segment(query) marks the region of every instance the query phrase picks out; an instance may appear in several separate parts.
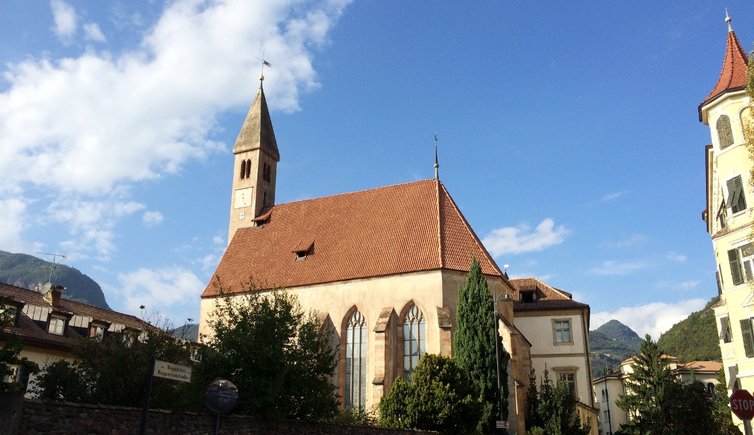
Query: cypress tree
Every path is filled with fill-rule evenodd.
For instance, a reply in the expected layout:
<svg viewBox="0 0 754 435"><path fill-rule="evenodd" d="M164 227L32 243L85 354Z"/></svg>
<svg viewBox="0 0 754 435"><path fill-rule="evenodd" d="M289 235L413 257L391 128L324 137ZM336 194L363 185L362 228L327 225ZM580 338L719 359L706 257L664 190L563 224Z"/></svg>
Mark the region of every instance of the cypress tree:
<svg viewBox="0 0 754 435"><path fill-rule="evenodd" d="M507 393L507 363L510 357L503 347L501 338L497 332L497 318L494 312L493 299L478 261L474 259L471 264L466 283L459 293L458 298L456 319L457 327L453 339L453 357L461 368L467 372L477 391L478 399L482 402L484 411L478 425L478 430L487 432L495 427L494 423L500 414L501 398L504 418L508 416ZM497 389L496 340L500 355L500 377L501 389Z"/></svg>

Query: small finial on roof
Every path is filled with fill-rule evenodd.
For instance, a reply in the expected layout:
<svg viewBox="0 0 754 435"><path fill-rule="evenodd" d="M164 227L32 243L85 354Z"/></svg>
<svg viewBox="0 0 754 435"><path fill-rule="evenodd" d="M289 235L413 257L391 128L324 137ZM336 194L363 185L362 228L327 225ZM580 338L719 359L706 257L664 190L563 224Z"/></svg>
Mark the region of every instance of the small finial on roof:
<svg viewBox="0 0 754 435"><path fill-rule="evenodd" d="M726 15L725 20L728 26L728 31L731 32L733 31L731 23L731 18L729 15L727 8L725 8L725 11Z"/></svg>
<svg viewBox="0 0 754 435"><path fill-rule="evenodd" d="M260 89L264 88L263 87L264 75L264 66L271 67L270 63L264 59L264 49L262 58L256 58L259 59L262 63L261 67L260 80Z"/></svg>
<svg viewBox="0 0 754 435"><path fill-rule="evenodd" d="M438 139L436 134L434 135L435 155L435 160L434 164L435 178L437 180L439 180L439 171L438 150Z"/></svg>

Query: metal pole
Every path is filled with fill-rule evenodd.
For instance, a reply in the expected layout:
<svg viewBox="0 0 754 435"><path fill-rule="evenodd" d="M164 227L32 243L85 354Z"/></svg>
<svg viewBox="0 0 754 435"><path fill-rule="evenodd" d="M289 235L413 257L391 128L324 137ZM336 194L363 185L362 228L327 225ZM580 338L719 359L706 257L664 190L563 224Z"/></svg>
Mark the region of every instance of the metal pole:
<svg viewBox="0 0 754 435"><path fill-rule="evenodd" d="M745 419L743 421L745 433L745 435L752 435L752 432L751 419Z"/></svg>
<svg viewBox="0 0 754 435"><path fill-rule="evenodd" d="M148 418L148 414L151 392L152 383L155 365L155 359L153 356L150 360L144 402L141 419L140 435L145 435L147 426Z"/></svg>
<svg viewBox="0 0 754 435"><path fill-rule="evenodd" d="M498 323L497 302L497 297L493 295L493 305L494 327L494 336L496 355L497 388L497 393L499 397L499 403L498 403L500 415L500 421L504 421L503 410L503 399L501 389L500 369L499 352L499 347L498 343L499 339Z"/></svg>
<svg viewBox="0 0 754 435"><path fill-rule="evenodd" d="M609 391L607 387L607 372L606 370L605 377L605 394L607 409L607 414L608 420L609 430L607 435L612 435L612 428L611 417L610 406L609 395Z"/></svg>

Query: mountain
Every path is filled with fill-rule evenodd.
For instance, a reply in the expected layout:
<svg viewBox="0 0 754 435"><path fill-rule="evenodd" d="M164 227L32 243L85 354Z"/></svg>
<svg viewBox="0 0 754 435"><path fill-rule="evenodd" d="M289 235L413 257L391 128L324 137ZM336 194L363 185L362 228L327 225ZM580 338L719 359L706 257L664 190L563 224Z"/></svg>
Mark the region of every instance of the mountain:
<svg viewBox="0 0 754 435"><path fill-rule="evenodd" d="M715 317L712 307L720 298L716 297L707 303L705 307L700 311L693 313L683 320L672 327L659 338L658 343L661 349L667 354L677 357L682 361L686 362L698 360L707 360L722 361Z"/></svg>
<svg viewBox="0 0 754 435"><path fill-rule="evenodd" d="M54 264L26 254L18 254L0 251L0 281L9 284L29 289L34 289L41 284L50 281L50 270L54 267L53 280L54 284L64 286L63 295L64 297L104 308L109 308L101 288L95 281L75 268L59 264Z"/></svg>
<svg viewBox="0 0 754 435"><path fill-rule="evenodd" d="M593 378L602 375L606 369L617 367L621 361L633 355L639 351L642 340L634 331L627 326L616 320L611 320L606 323L595 330L589 332L590 351L592 372Z"/></svg>

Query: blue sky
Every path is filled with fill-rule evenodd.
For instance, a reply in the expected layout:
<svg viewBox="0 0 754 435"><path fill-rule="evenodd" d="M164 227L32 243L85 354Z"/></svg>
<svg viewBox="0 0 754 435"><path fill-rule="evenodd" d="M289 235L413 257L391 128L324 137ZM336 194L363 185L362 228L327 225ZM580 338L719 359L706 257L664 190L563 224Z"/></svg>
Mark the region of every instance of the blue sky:
<svg viewBox="0 0 754 435"><path fill-rule="evenodd" d="M231 148L257 87L262 53L273 66L265 71L265 89L281 154L276 200L285 202L430 178L433 174L433 134L439 136L440 177L474 229L501 266L508 263L510 276L538 276L591 306L593 328L615 317L641 333L657 335L716 295L711 244L700 216L705 201L703 153L710 131L698 121L697 106L715 84L721 68L726 36L724 7L729 9L737 35L746 50L752 48L754 15L750 2L449 2L368 0L292 1L216 1L130 2L5 0L0 5L0 173L0 250L26 253L55 252L67 255L63 261L99 281L112 308L138 315L140 304L178 324L198 316L199 297L226 245L232 162Z"/></svg>

